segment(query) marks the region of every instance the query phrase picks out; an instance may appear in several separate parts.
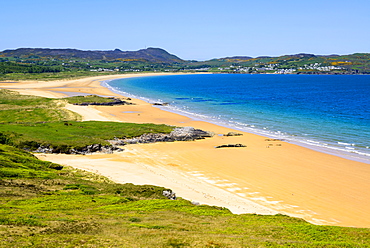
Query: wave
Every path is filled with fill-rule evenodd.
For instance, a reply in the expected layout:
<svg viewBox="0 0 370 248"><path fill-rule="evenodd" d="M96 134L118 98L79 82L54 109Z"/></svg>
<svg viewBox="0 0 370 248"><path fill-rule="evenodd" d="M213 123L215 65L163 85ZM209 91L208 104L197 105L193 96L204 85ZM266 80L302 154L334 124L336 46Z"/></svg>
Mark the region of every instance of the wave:
<svg viewBox="0 0 370 248"><path fill-rule="evenodd" d="M252 133L274 139L283 139L284 141L302 146L315 150L367 163L370 163L370 151L369 147L360 147L353 143L338 141L322 140L321 137L312 137L312 134L298 133L293 134L288 130L274 130L267 126L262 126L258 124L247 123L243 121L238 120L233 117L225 115L219 115L205 114L193 109L186 105L187 102L216 102L211 99L207 99L195 97L177 97L167 106L155 106L164 110L180 114L196 120L205 121L237 130ZM119 94L129 97L140 99L150 103L160 102L161 103L166 102L165 100L161 99L145 97L127 92L118 87L113 87L108 83L113 80L107 80L102 82L102 85ZM235 103L226 103L232 105Z"/></svg>

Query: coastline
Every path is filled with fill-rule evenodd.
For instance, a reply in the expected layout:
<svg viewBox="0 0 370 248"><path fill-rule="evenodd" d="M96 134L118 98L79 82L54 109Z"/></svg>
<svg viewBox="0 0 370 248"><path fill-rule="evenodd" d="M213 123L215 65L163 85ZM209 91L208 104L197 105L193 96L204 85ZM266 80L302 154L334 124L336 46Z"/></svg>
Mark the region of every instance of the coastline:
<svg viewBox="0 0 370 248"><path fill-rule="evenodd" d="M368 181L370 174L369 165L323 153L289 143L274 141L273 146L267 147L270 142L266 141L266 137L243 132L243 136L233 137L216 136L209 139L191 142L159 143L126 146L124 152L115 154L71 155L39 154L39 158L100 173L120 183L130 182L138 184L152 184L171 188L181 197L201 203L226 207L236 213L246 213L269 214L281 213L302 218L312 223L346 226L370 227L370 205L367 195L370 189ZM137 105L116 106L112 107L92 106L85 107L69 105L67 108L83 115L84 120L123 121L127 122L168 124L178 126L191 126L220 134L235 130L228 128L197 120L161 109L139 99L132 99ZM24 82L7 84L1 83L0 87L18 91L24 94L31 94L49 97L60 97L79 93L112 96L121 96L100 85L101 81L125 77L142 76L169 75L170 74L136 74L107 76L64 81L40 82ZM244 143L247 148L237 148L215 149L215 146L228 143Z"/></svg>
<svg viewBox="0 0 370 248"><path fill-rule="evenodd" d="M271 113L263 118L267 119L267 124L261 123L255 120L253 114L247 119L240 119L237 113L237 118L230 118L235 116L229 115L229 111L234 109L228 107L227 110L218 107L213 110L207 109L205 112L205 107L209 108L213 105L219 104L223 105L225 100L216 101L210 97L198 95L196 99L201 98L200 102L204 101L213 103L207 106L201 103L201 107L193 105L191 95L178 95L175 97L168 96L164 94L147 93L145 89L140 90L138 89L125 88L121 88L120 79L115 83L113 79L102 82L102 85L119 94L143 100L150 103L167 102L171 104L164 106L155 106L161 109L183 115L195 120L208 122L236 130L255 134L273 139L281 139L289 143L305 147L310 149L356 161L370 164L370 150L366 147L365 138L357 144L357 140L351 140L351 137L346 136L339 138L340 133L331 133L333 125L339 130L347 130L351 127L337 127L335 123L331 123L327 128L330 126L328 134L319 129L296 130L294 124L291 130L289 126L286 122L284 127L275 127L274 123L268 121L269 117L277 115L277 121L285 121L279 118L280 113ZM176 76L170 77L174 81L174 87L178 87L177 81L187 81L180 78L182 78L194 81L193 75L187 75L191 77L189 79L187 76L181 77ZM152 78L148 82L157 83L162 82L169 87L169 79ZM303 117L301 123L311 122L311 127L313 123L311 119ZM301 119L300 117L291 116L290 119L294 118ZM207 78L214 75L203 75ZM362 133L356 135L361 137ZM158 90L157 86L152 87ZM204 87L200 87L203 92Z"/></svg>

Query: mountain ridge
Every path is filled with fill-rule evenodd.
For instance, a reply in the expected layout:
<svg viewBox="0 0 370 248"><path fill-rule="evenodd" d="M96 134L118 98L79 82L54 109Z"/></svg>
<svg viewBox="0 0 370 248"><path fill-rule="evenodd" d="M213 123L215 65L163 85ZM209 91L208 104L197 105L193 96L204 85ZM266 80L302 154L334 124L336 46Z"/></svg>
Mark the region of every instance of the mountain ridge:
<svg viewBox="0 0 370 248"><path fill-rule="evenodd" d="M96 59L109 60L119 59L126 60L142 60L155 63L180 63L185 61L174 55L169 53L165 50L160 48L154 48L150 47L145 49L141 49L137 51L123 51L119 49L111 50L83 50L68 48L57 49L47 48L24 48L10 49L0 52L0 56L6 57L15 56L35 56L48 57L71 58Z"/></svg>
<svg viewBox="0 0 370 248"><path fill-rule="evenodd" d="M243 55L232 56L216 58L202 61L192 60L185 60L175 55L170 53L164 49L160 48L148 47L150 48L140 49L136 51L123 51L117 48L113 50L84 50L72 48L25 48L7 49L0 52L0 57L27 56L54 56L62 58L72 58L95 59L112 60L116 59L135 60L142 60L157 63L179 63L195 61L196 62L202 62L216 60L241 60L258 59L269 58L290 57L303 58L326 57L333 57L348 56L335 54L327 55L321 55L306 53L288 54L277 56L259 56L255 57ZM355 53L347 55L363 54L367 54L365 53Z"/></svg>
<svg viewBox="0 0 370 248"><path fill-rule="evenodd" d="M18 73L66 73L74 73L83 71L91 73L98 72L123 72L156 71L170 72L189 71L187 72L197 71L217 73L257 73L298 74L370 74L370 53L356 53L348 55L318 55L307 53L301 53L288 55L274 56L260 56L254 58L250 56L232 56L221 58L216 58L204 61L188 60L184 60L177 56L172 54L161 48L156 48L150 47L136 51L123 51L117 48L113 50L91 50L40 48L26 48L10 49L0 52L0 74L9 79L17 76L4 76L5 74Z"/></svg>

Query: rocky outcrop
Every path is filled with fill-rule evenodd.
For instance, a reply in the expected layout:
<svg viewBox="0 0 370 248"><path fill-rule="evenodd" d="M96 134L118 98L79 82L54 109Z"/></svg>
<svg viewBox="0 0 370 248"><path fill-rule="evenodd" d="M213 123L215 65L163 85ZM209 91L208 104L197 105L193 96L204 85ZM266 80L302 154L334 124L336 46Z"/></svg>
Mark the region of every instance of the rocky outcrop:
<svg viewBox="0 0 370 248"><path fill-rule="evenodd" d="M116 146L122 146L128 144L148 143L163 142L186 141L191 141L201 139L208 137L212 137L214 134L210 132L205 131L191 127L183 127L181 128L176 128L169 134L158 133L154 134L150 133L148 134L144 134L139 137L127 139L121 139L107 140L111 145L92 144L81 148L58 147L44 146L40 146L37 150L31 151L38 153L56 153L75 154L79 154L84 155L98 152L103 153L110 154L114 152L119 152L124 150Z"/></svg>
<svg viewBox="0 0 370 248"><path fill-rule="evenodd" d="M284 139L265 139L265 141L284 141Z"/></svg>
<svg viewBox="0 0 370 248"><path fill-rule="evenodd" d="M181 128L176 128L169 134L163 134L159 133L155 134L144 134L139 137L127 139L117 139L109 141L112 145L120 145L131 144L146 143L163 142L186 141L191 141L201 139L208 137L212 137L214 134L210 132L205 131L191 127L183 127Z"/></svg>
<svg viewBox="0 0 370 248"><path fill-rule="evenodd" d="M235 132L229 132L226 134L223 135L225 136L242 136L243 134Z"/></svg>
<svg viewBox="0 0 370 248"><path fill-rule="evenodd" d="M175 192L173 192L170 190L164 190L162 194L169 199L174 200L178 199L177 198Z"/></svg>
<svg viewBox="0 0 370 248"><path fill-rule="evenodd" d="M93 105L106 106L123 105L133 105L133 103L125 101L122 100L117 98L113 98L111 102L101 102L103 103L96 102L91 102L75 103L74 105L84 106Z"/></svg>
<svg viewBox="0 0 370 248"><path fill-rule="evenodd" d="M223 148L238 147L246 147L246 145L240 144L228 144L226 145L222 145L214 147L217 148Z"/></svg>
<svg viewBox="0 0 370 248"><path fill-rule="evenodd" d="M166 103L153 103L154 106L167 106L170 104L168 103L164 102Z"/></svg>
<svg viewBox="0 0 370 248"><path fill-rule="evenodd" d="M53 153L53 149L49 147L43 146L41 146L36 149L37 150L35 150L31 152L40 153Z"/></svg>
<svg viewBox="0 0 370 248"><path fill-rule="evenodd" d="M94 145L89 145L83 148L79 149L71 149L71 154L82 154L82 155L94 153L98 152L102 153L111 154L115 151L122 151L124 150L115 146L110 145L104 145L104 146L100 144L92 144Z"/></svg>
<svg viewBox="0 0 370 248"><path fill-rule="evenodd" d="M85 147L79 148L63 148L57 147L55 148L47 146L41 146L36 150L32 152L39 153L56 153L75 154L84 155L98 152L102 153L111 154L116 151L118 152L124 150L112 145L110 145L92 144L94 145L89 145Z"/></svg>

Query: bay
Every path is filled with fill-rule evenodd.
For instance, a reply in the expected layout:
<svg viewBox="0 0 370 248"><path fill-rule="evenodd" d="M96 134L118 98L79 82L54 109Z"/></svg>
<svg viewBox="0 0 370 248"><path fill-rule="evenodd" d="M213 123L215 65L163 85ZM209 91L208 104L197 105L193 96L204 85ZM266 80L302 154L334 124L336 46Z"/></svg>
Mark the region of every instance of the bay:
<svg viewBox="0 0 370 248"><path fill-rule="evenodd" d="M108 87L125 95L143 99L149 102L167 102L171 104L163 109L184 114L196 119L207 121L245 131L260 134L268 137L283 139L287 141L325 152L365 162L370 163L370 75L282 75L260 74L193 74L189 75L179 75L157 76L121 79L106 82Z"/></svg>

